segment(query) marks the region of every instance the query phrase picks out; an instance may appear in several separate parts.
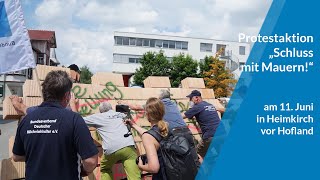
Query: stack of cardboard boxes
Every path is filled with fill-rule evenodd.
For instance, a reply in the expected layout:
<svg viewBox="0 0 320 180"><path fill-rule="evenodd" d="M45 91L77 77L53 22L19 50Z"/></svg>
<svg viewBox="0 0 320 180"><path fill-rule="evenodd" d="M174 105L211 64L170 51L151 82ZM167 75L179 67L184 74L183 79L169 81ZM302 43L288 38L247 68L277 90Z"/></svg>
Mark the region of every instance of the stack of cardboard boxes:
<svg viewBox="0 0 320 180"><path fill-rule="evenodd" d="M183 112L189 109L189 100L186 96L191 93L192 90L196 89L200 91L204 100L215 105L216 107L223 108L223 107L215 97L212 89L205 89L204 83L202 78L187 78L181 81L182 88L171 88L169 77L160 77L150 76L144 80L144 84L145 88L134 88L124 87L122 75L109 73L97 73L92 76L92 84L86 84L74 83L72 90L76 97L80 101L79 113L84 116L97 113L100 102L107 101L111 103L114 109L119 100L123 100L130 104L137 104L141 105L145 104L146 100L151 97L159 97L160 92L162 89L166 89L170 91L172 100L176 102L179 109ZM23 87L23 102L28 106L38 106L42 101L41 94L39 85L42 84L34 80L27 80ZM7 97L4 102L3 115L4 119L19 119L21 116L14 109L9 99ZM150 128L150 124L144 115L144 112L132 111L133 120L142 127L148 129ZM198 125L195 120L186 120L185 120L192 133L197 141L201 139L201 133ZM132 130L138 154L146 154L140 137L136 131ZM100 152L99 161L100 162L102 154L101 139L94 128L89 128L92 136ZM118 164L113 167L114 171L114 179L121 179L126 176L122 166ZM49 71L54 69L47 70L47 68L43 66L37 66L40 81L43 80ZM88 179L97 178L100 176L100 169L96 168L95 172L91 176L87 177ZM25 172L20 170L24 168L14 168L19 170L20 176ZM5 160L5 166L7 166L9 160ZM9 152L12 148L12 143L9 149Z"/></svg>

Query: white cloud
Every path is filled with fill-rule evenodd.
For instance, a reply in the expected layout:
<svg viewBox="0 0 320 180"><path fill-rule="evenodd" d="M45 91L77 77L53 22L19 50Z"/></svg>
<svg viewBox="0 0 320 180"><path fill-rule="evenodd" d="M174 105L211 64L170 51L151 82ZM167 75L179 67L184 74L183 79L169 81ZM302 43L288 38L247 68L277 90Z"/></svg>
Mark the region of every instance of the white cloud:
<svg viewBox="0 0 320 180"><path fill-rule="evenodd" d="M46 29L56 31L57 45L58 43L57 54L58 58L61 63L67 66L73 63L80 65L88 65L94 71L111 71L112 65L113 32L117 31L155 33L171 35L233 40L237 40L238 33L241 32L251 35L257 34L260 28L271 3L271 0L264 1L248 0L241 1L237 0L198 0L200 1L170 0L155 1L143 0L112 0L108 1L102 0L44 0L35 6L34 13L24 17L29 21L37 21L39 29ZM27 5L28 0L24 0Z"/></svg>
<svg viewBox="0 0 320 180"><path fill-rule="evenodd" d="M78 11L76 15L81 19L97 23L103 23L116 26L123 25L136 25L155 22L156 18L157 20L158 13L152 9L153 8L148 5L147 1L139 0L132 0L128 1L120 1L119 3L105 4L101 2L95 1L91 1L84 5L82 9Z"/></svg>

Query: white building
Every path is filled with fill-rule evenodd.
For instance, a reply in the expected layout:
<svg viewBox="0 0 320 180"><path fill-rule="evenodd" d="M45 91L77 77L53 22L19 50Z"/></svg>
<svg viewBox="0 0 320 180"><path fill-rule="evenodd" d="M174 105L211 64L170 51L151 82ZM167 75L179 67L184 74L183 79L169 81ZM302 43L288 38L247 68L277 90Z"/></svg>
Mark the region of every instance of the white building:
<svg viewBox="0 0 320 180"><path fill-rule="evenodd" d="M112 72L123 74L125 82L134 74L136 68L140 67L139 58L145 53L149 51L158 52L162 49L169 60L174 56L182 53L191 55L195 59L199 61L203 60L207 56L213 56L216 52L222 48L225 49L221 56L221 60L226 60L226 67L230 69L234 73L236 78L239 78L242 71L242 66L246 63L250 50L250 44L246 43L241 43L234 41L220 40L200 38L188 37L161 35L139 33L121 32L114 32L113 61L113 65Z"/></svg>

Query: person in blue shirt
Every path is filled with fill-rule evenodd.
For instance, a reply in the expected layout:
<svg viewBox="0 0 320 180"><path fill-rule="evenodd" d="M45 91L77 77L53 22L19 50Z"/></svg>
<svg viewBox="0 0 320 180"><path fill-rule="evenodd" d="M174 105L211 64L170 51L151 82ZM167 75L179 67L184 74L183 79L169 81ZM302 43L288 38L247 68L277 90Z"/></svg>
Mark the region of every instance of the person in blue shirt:
<svg viewBox="0 0 320 180"><path fill-rule="evenodd" d="M167 122L169 126L169 132L175 135L179 135L185 137L188 141L193 152L192 153L194 157L195 162L196 162L199 168L200 164L199 159L197 153L197 152L192 134L185 121L184 121L180 111L177 106L170 98L170 92L167 90L162 89L159 94L159 98L164 105L165 109L165 113L163 118L165 122ZM117 102L123 104L128 104L130 108L131 109L137 111L142 111L145 109L145 105L138 105L130 104L126 102L122 101Z"/></svg>
<svg viewBox="0 0 320 180"><path fill-rule="evenodd" d="M41 105L27 111L25 106L15 97L11 98L16 105L20 103L20 113L27 113L24 118L18 126L13 147L13 161L26 161L26 179L38 180L49 180L66 179L70 180L81 179L81 172L84 174L89 174L96 168L98 161L98 151L92 139L89 131L82 117L77 113L71 111L66 108L70 100L70 93L72 86L72 82L67 73L63 71L50 71L42 84L42 93L44 101Z"/></svg>
<svg viewBox="0 0 320 180"><path fill-rule="evenodd" d="M203 141L198 144L198 153L204 158L208 149L212 139L220 122L220 118L215 107L211 104L207 102L202 100L201 94L198 90L194 90L187 96L190 100L191 104L194 104L191 108L184 113L183 118L187 118L191 119L195 117L199 125L202 132L202 140Z"/></svg>

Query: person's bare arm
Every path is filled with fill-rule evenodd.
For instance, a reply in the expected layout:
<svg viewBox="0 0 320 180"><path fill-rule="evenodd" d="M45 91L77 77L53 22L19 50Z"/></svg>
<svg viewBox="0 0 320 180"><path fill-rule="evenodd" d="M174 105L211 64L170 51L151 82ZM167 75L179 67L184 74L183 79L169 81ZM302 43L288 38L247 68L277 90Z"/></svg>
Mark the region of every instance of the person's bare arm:
<svg viewBox="0 0 320 180"><path fill-rule="evenodd" d="M221 113L224 113L225 112L225 108L216 108L217 111Z"/></svg>
<svg viewBox="0 0 320 180"><path fill-rule="evenodd" d="M14 153L12 157L15 162L25 162L25 156L20 156L15 154Z"/></svg>
<svg viewBox="0 0 320 180"><path fill-rule="evenodd" d="M187 118L184 113L185 112L181 113L182 118L185 119Z"/></svg>
<svg viewBox="0 0 320 180"><path fill-rule="evenodd" d="M119 99L118 104L128 105L131 110L139 111L143 111L144 109L145 108L141 105L133 104L131 104L126 101L120 100Z"/></svg>
<svg viewBox="0 0 320 180"><path fill-rule="evenodd" d="M20 116L21 115L26 115L27 113L27 109L28 107L24 104L23 103L22 99L19 97L15 95L11 95L10 97L9 95L9 99L10 99L13 106Z"/></svg>
<svg viewBox="0 0 320 180"><path fill-rule="evenodd" d="M126 123L129 123L133 129L134 128L139 134L140 135L141 135L145 132L147 131L147 130L141 127L135 123L131 120L126 120Z"/></svg>
<svg viewBox="0 0 320 180"><path fill-rule="evenodd" d="M78 112L79 106L79 99L75 98L75 97L74 93L71 93L71 96L69 104L72 111L74 112Z"/></svg>
<svg viewBox="0 0 320 180"><path fill-rule="evenodd" d="M95 155L89 158L82 160L83 170L88 174L92 173L95 168L97 167L98 161L98 154Z"/></svg>
<svg viewBox="0 0 320 180"><path fill-rule="evenodd" d="M160 164L158 158L156 144L157 142L154 137L149 134L145 133L147 134L143 134L142 139L143 144L146 151L147 159L148 159L148 163L144 165L143 164L140 158L138 165L138 167L141 169L139 170L146 171L152 173L156 173L158 172L160 168Z"/></svg>

